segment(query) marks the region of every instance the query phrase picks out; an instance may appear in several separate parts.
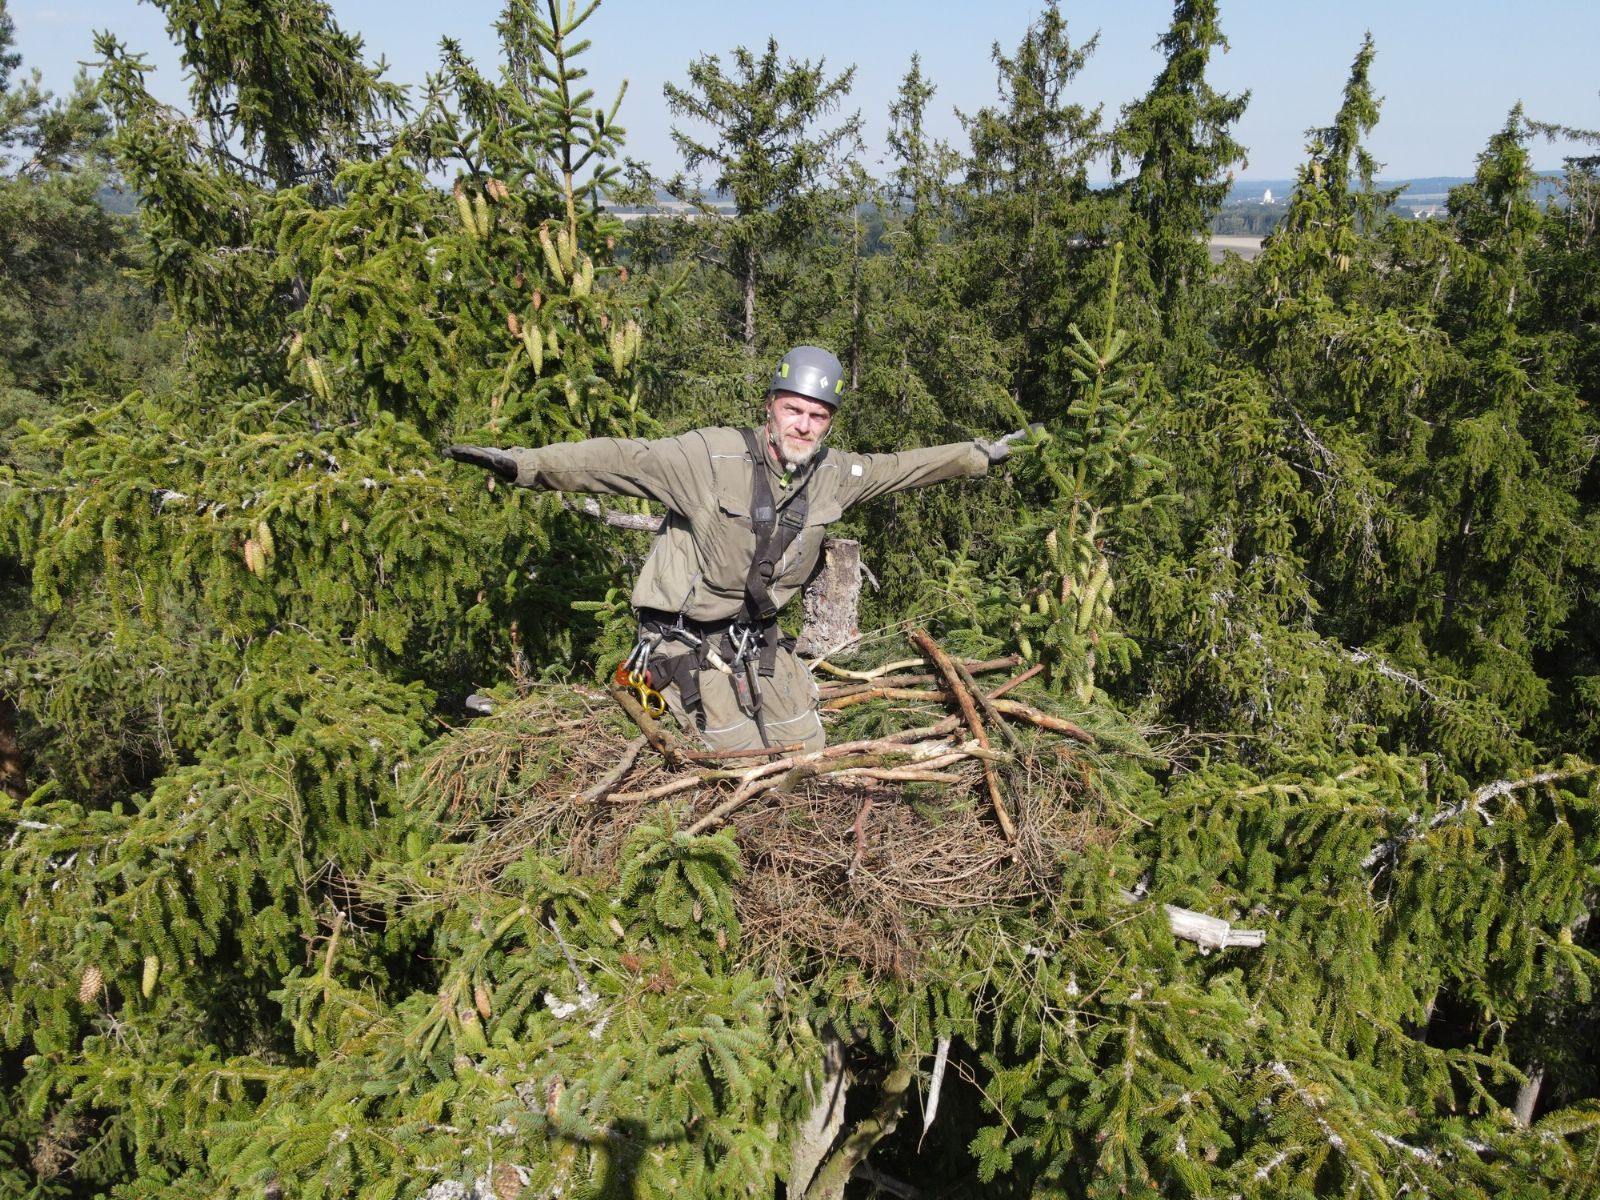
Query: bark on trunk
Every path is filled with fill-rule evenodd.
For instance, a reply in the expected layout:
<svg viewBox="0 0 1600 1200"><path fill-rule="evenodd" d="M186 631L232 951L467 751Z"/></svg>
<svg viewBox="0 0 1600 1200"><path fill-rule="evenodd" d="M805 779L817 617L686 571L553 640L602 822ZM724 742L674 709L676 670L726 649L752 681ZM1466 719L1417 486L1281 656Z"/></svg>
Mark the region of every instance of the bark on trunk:
<svg viewBox="0 0 1600 1200"><path fill-rule="evenodd" d="M848 1082L843 1043L831 1029L824 1039L823 1076L810 1110L797 1131L792 1152L787 1192L792 1196L804 1196L820 1165L843 1128Z"/></svg>
<svg viewBox="0 0 1600 1200"><path fill-rule="evenodd" d="M17 722L17 708L9 696L0 693L0 791L19 801L25 798L27 791L26 778L19 740Z"/></svg>
<svg viewBox="0 0 1600 1200"><path fill-rule="evenodd" d="M1520 1087L1513 1108L1513 1113L1518 1123L1525 1127L1531 1125L1537 1106L1545 1074L1543 1067L1530 1069L1526 1083Z"/></svg>
<svg viewBox="0 0 1600 1200"><path fill-rule="evenodd" d="M797 644L798 651L809 656L823 657L842 656L859 642L859 599L862 575L861 547L859 542L847 539L829 539L825 542L822 568L806 587L803 597L804 626Z"/></svg>
<svg viewBox="0 0 1600 1200"><path fill-rule="evenodd" d="M753 252L745 252L741 266L742 310L742 336L744 348L748 352L753 352L756 344L756 297L757 279L756 260Z"/></svg>
<svg viewBox="0 0 1600 1200"><path fill-rule="evenodd" d="M884 1081L881 1098L877 1110L857 1124L821 1166L803 1195L805 1200L843 1200L846 1185L853 1173L877 1144L894 1131L906 1107L913 1076L910 1066L903 1063L895 1068Z"/></svg>

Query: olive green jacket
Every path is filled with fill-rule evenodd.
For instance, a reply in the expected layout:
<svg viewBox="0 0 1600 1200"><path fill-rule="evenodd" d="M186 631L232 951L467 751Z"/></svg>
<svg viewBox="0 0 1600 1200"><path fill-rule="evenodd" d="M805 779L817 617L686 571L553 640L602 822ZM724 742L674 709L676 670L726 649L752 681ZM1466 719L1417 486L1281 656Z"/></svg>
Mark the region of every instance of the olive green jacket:
<svg viewBox="0 0 1600 1200"><path fill-rule="evenodd" d="M518 464L517 485L532 488L638 497L662 503L669 511L632 593L633 607L678 613L706 623L735 617L744 603L746 578L757 547L751 523L752 465L741 432L733 428L704 428L665 440L599 439L508 451ZM856 503L896 491L987 473L988 456L974 441L895 453L862 455L833 450L794 475L786 485L768 462L774 500L780 513L804 485L807 490L807 521L776 566L768 592L779 609L807 582L819 559L825 528Z"/></svg>

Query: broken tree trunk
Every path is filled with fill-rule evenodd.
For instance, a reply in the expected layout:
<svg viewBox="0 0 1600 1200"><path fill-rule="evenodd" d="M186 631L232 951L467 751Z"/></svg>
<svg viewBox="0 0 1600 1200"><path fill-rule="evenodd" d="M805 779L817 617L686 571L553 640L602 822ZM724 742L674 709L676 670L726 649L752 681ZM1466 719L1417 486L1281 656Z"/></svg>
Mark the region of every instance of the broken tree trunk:
<svg viewBox="0 0 1600 1200"><path fill-rule="evenodd" d="M859 542L848 539L828 539L824 543L823 564L803 593L804 625L796 646L798 653L818 657L846 654L859 643L859 601L862 573L861 547Z"/></svg>
<svg viewBox="0 0 1600 1200"><path fill-rule="evenodd" d="M843 1128L849 1083L844 1043L830 1027L823 1036L822 1076L808 1112L795 1131L788 1182L788 1194L802 1197L822 1162Z"/></svg>

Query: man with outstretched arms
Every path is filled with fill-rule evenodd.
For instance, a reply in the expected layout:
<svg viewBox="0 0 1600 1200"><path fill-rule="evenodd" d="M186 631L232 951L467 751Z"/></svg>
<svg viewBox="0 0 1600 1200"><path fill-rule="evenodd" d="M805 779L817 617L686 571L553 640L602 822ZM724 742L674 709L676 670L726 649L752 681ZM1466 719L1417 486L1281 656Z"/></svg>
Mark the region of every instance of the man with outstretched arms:
<svg viewBox="0 0 1600 1200"><path fill-rule="evenodd" d="M664 504L668 513L631 595L640 619L639 640L628 669L653 681L681 722L715 750L825 744L814 683L777 623L777 614L808 581L820 560L825 528L860 501L896 491L982 474L1006 457L1021 431L994 442L972 441L889 454L856 454L826 449L823 444L843 394L842 366L834 355L816 346L799 346L784 356L774 373L762 425L754 429L705 428L658 440L602 438L536 448L504 449L452 445L444 453L523 487L639 497Z"/></svg>

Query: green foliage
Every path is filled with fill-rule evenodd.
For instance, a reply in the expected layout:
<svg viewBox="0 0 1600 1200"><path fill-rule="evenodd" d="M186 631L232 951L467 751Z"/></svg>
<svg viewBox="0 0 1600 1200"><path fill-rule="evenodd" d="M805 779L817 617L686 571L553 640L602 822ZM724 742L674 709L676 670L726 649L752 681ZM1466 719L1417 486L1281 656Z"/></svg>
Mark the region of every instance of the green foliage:
<svg viewBox="0 0 1600 1200"><path fill-rule="evenodd" d="M1216 0L1176 0L1171 26L1157 44L1165 55L1165 65L1146 95L1125 109L1113 141L1113 172L1125 157L1138 168L1129 184L1127 240L1133 262L1147 273L1160 305L1167 337L1191 326L1180 310L1209 271L1205 234L1229 191L1232 164L1244 158L1244 147L1233 139L1228 128L1240 119L1248 104L1249 92L1234 97L1214 92L1204 77L1213 49L1229 49L1220 29Z"/></svg>
<svg viewBox="0 0 1600 1200"><path fill-rule="evenodd" d="M1600 651L1588 602L1596 587L1596 161L1575 158L1555 207L1533 202L1530 138L1561 129L1511 113L1440 221L1392 221L1364 143L1379 115L1370 38L1261 258L1211 272L1198 240L1242 151L1229 133L1245 105L1205 80L1222 36L1214 3L1175 2L1159 76L1111 125L1073 93L1096 42L1073 44L1053 3L996 60L999 90L954 148L925 133L936 84L914 59L891 113L889 178L850 167L859 122L831 116L853 76L766 52L699 58L669 94L686 163L733 199L730 219L620 224L622 110L583 87L583 8L509 0L498 25L504 62L485 71L451 43L413 105L320 3L210 4L162 3L193 88L188 115L153 100L141 59L104 37L100 80L56 104L21 74L0 7L0 474L0 1169L6 1195L151 1197L800 1194L792 1158L838 1037L856 1090L846 1117L886 1173L924 1190L1002 1196L1595 1196L1600 1133L1595 1072ZM876 868L870 808L925 829L973 815L939 784L845 786L836 829L802 804L691 834L710 794L592 798L633 732L590 688L534 684L604 674L632 636L624 591L644 542L437 460L442 440L544 443L743 419L779 346L808 339L839 349L853 378L834 436L864 451L990 437L1031 420L1044 424L985 485L901 497L854 517L883 586L865 625L934 619L952 650L1016 650L1048 670L1018 694L1095 740L1020 739L999 776L1027 831L990 903L963 899L988 847L952 869L937 903L877 892L838 850ZM866 1114L908 1080L926 1098L940 1042L950 1053L931 1137ZM1173 936L1182 909L1265 935L1224 950ZM907 718L883 704L850 710L836 737L881 735ZM776 879L824 901L773 917L752 899ZM136 224L106 215L97 189L119 179L141 199ZM496 695L496 715L453 728L469 687ZM807 852L799 867L774 863L764 821ZM1092 188L1092 164L1109 152L1126 182Z"/></svg>
<svg viewBox="0 0 1600 1200"><path fill-rule="evenodd" d="M848 93L854 74L853 67L830 79L824 62L781 60L776 40L771 39L759 57L742 46L733 50L731 70L725 70L716 55L703 55L689 66L689 87L665 86L668 110L709 128L709 135L672 129L687 172L713 167L711 186L735 206L732 220L710 223L707 237L733 286L724 328L749 354L758 348L757 304L782 296L785 274L776 257L815 230L826 228L845 206L845 198L828 186L840 162L860 147L860 118L853 115L834 128L816 128ZM681 198L688 197L687 184L680 179L672 185Z"/></svg>

